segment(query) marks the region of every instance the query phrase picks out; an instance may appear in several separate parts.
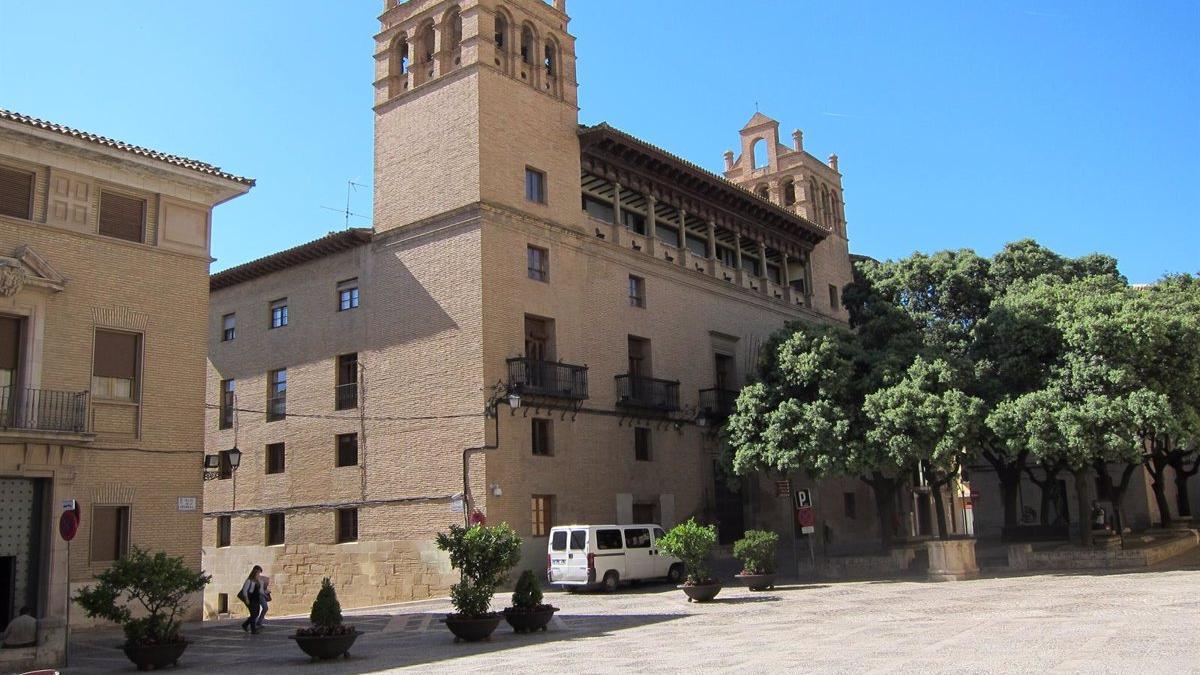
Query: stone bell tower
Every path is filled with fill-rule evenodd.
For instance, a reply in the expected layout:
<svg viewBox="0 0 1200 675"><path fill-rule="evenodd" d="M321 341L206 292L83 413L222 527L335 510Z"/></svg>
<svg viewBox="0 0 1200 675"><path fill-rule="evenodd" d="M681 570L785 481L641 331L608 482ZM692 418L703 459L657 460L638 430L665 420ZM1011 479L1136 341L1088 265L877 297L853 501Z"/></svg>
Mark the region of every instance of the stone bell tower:
<svg viewBox="0 0 1200 675"><path fill-rule="evenodd" d="M579 160L577 133L578 118L574 39L567 31L566 0L385 0L375 54L376 161L375 228L382 233L480 202L493 203L566 222L578 212ZM526 173L530 168L545 175L546 203L532 203L525 198Z"/></svg>
<svg viewBox="0 0 1200 675"><path fill-rule="evenodd" d="M792 146L781 144L779 136L779 122L761 113L756 113L740 132L740 156L730 151L725 153L725 178L752 192L821 226L829 234L814 248L809 261L812 286L808 291L813 308L836 318L849 319L841 298L842 289L853 280L843 202L843 191L837 155L830 155L826 163L805 151L803 134L799 129L792 132Z"/></svg>

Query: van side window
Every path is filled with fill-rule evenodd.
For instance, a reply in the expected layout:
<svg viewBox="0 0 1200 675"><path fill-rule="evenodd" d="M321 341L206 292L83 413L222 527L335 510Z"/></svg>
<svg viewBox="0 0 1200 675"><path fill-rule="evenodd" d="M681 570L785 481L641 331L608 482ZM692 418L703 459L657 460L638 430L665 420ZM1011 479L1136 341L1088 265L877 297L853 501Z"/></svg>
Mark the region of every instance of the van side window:
<svg viewBox="0 0 1200 675"><path fill-rule="evenodd" d="M665 536L665 532L660 528L654 528L654 538L656 541L661 538Z"/></svg>
<svg viewBox="0 0 1200 675"><path fill-rule="evenodd" d="M556 531L552 533L551 544L551 549L554 551L565 551L567 547L567 531Z"/></svg>
<svg viewBox="0 0 1200 675"><path fill-rule="evenodd" d="M572 530L570 536L570 550L585 550L587 541L587 530Z"/></svg>
<svg viewBox="0 0 1200 675"><path fill-rule="evenodd" d="M606 529L604 530L597 530L596 534L597 550L603 550L622 549L622 542L621 531L614 529Z"/></svg>
<svg viewBox="0 0 1200 675"><path fill-rule="evenodd" d="M641 529L625 529L625 542L627 548L649 548L651 545L649 529L639 528Z"/></svg>

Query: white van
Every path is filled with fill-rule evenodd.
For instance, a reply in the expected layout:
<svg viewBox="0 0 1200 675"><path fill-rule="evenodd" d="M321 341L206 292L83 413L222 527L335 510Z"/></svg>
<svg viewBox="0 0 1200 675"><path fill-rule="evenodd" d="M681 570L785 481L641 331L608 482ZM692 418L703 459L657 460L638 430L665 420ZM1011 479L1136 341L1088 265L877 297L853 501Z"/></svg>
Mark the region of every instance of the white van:
<svg viewBox="0 0 1200 675"><path fill-rule="evenodd" d="M547 579L549 583L562 585L567 588L598 587L608 592L615 591L621 581L628 581L664 578L673 583L680 583L684 574L684 566L678 558L659 553L656 542L666 534L660 525L652 524L632 524L628 525L572 525L552 527L549 538L547 561Z"/></svg>

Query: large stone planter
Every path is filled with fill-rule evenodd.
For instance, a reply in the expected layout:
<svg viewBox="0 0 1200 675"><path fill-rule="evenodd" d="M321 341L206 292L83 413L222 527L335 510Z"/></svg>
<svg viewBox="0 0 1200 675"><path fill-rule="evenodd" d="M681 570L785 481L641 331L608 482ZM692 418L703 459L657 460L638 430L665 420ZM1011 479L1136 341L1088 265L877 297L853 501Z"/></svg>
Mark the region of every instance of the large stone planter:
<svg viewBox="0 0 1200 675"><path fill-rule="evenodd" d="M297 644L305 654L309 655L314 660L328 660L340 657L349 658L349 650L361 633L356 631L340 635L296 635L290 636Z"/></svg>
<svg viewBox="0 0 1200 675"><path fill-rule="evenodd" d="M137 667L139 671L146 671L160 668L170 665L177 665L178 660L187 648L187 642L147 645L132 645L126 644L123 648L125 654Z"/></svg>
<svg viewBox="0 0 1200 675"><path fill-rule="evenodd" d="M932 581L958 581L978 578L979 570L975 554L975 539L971 538L944 540L933 540L926 543L928 555L928 579Z"/></svg>
<svg viewBox="0 0 1200 675"><path fill-rule="evenodd" d="M710 601L715 598L722 588L721 582L712 582L712 583L701 585L690 585L686 584L679 586L684 592L687 597L689 602L705 602Z"/></svg>
<svg viewBox="0 0 1200 675"><path fill-rule="evenodd" d="M516 608L512 607L504 609L503 613L506 620L516 633L527 633L546 630L548 625L558 608L547 605L534 609Z"/></svg>
<svg viewBox="0 0 1200 675"><path fill-rule="evenodd" d="M762 574L739 574L734 577L744 583L752 591L763 591L773 589L776 577L775 573L766 573Z"/></svg>
<svg viewBox="0 0 1200 675"><path fill-rule="evenodd" d="M465 617L455 614L448 614L443 621L455 637L455 642L463 641L468 642L474 642L488 639L498 626L502 618L501 614L493 613L482 617Z"/></svg>

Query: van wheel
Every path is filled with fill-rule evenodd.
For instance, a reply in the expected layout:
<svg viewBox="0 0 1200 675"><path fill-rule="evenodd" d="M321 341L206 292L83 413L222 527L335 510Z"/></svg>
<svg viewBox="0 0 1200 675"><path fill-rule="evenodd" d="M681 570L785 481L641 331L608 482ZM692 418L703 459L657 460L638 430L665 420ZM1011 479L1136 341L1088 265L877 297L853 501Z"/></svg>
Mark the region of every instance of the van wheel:
<svg viewBox="0 0 1200 675"><path fill-rule="evenodd" d="M682 581L684 574L684 569L682 564L676 563L670 567L667 578L671 584L678 584Z"/></svg>
<svg viewBox="0 0 1200 675"><path fill-rule="evenodd" d="M618 589L619 581L619 576L617 572L613 571L609 571L604 575L602 582L602 590L606 593L613 593Z"/></svg>

